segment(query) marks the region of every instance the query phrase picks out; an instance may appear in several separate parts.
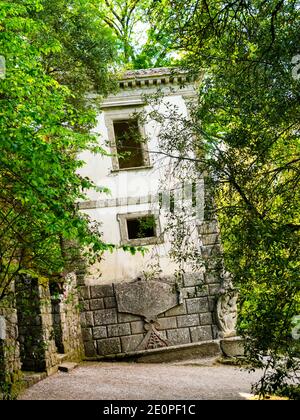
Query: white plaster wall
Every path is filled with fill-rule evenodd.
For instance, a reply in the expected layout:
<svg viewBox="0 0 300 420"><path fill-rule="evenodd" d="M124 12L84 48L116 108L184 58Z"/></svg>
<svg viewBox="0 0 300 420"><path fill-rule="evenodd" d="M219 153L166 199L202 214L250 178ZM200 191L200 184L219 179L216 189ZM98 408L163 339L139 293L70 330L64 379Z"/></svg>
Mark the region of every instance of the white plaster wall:
<svg viewBox="0 0 300 420"><path fill-rule="evenodd" d="M146 246L147 252L143 255L139 252L133 255L120 249L115 250L113 253L105 252L101 264L90 267L86 280L87 284L93 285L96 284L107 284L113 282L118 282L127 281L149 273L154 269L153 264L157 263L157 256L159 256L159 261L162 272L162 275L172 275L176 268L175 264L171 262L168 256L170 245L167 240L160 244ZM92 209L84 211L94 220L102 221L101 231L104 241L118 245L120 244L120 234L119 225L117 218L117 213L124 213L148 210L151 207L145 203L144 205L112 207L113 208ZM161 216L160 222L162 229L165 224L165 220ZM167 239L166 233L164 236Z"/></svg>
<svg viewBox="0 0 300 420"><path fill-rule="evenodd" d="M150 154L151 169L125 170L117 172L111 172L113 168L110 156L94 155L88 152L82 153L80 158L87 163L80 169L81 176L87 176L93 180L97 186L104 186L110 189L110 195L93 191L89 191L89 200L145 196L157 193L161 177L167 184L166 171L170 159L153 152L159 152L158 137L160 126L156 122L151 121L144 126L146 135L149 140L148 147ZM165 243L147 246L148 252L143 256L139 252L134 256L120 249L112 253L106 252L100 265L91 267L86 280L88 284L101 284L131 280L151 270L151 265L159 259L162 275L172 275L176 267L168 257L170 245L165 234ZM134 205L89 209L84 210L92 219L102 223L101 230L105 242L120 245L120 230L116 214L143 211L153 209L153 204ZM187 116L187 108L182 94L173 94L164 98L160 109L169 103L177 106L181 115ZM95 132L100 135L99 144L106 149L105 144L108 139L108 133L105 124L105 110L99 115ZM162 232L166 222L160 216ZM168 179L169 184L172 185L172 179ZM145 112L149 111L149 107L145 107ZM110 97L117 101L116 97Z"/></svg>

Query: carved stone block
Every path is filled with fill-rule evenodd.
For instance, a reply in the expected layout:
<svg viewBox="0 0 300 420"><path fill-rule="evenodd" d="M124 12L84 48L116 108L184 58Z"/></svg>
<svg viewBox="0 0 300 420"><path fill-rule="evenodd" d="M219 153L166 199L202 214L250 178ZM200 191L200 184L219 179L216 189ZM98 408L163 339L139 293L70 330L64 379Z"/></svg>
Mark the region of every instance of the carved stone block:
<svg viewBox="0 0 300 420"><path fill-rule="evenodd" d="M115 285L117 303L119 312L129 313L139 315L149 320L155 320L158 315L178 305L178 297L174 287L166 283L155 281L135 281L137 282L119 284Z"/></svg>

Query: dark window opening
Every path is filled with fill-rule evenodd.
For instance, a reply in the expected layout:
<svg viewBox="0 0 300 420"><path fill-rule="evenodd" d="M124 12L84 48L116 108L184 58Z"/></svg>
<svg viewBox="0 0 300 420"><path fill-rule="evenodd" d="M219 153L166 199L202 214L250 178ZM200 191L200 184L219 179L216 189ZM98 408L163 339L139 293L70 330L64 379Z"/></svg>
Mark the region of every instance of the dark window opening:
<svg viewBox="0 0 300 420"><path fill-rule="evenodd" d="M134 239L143 238L156 237L155 220L154 216L148 216L146 217L137 218L131 219L127 219L127 223L128 239Z"/></svg>
<svg viewBox="0 0 300 420"><path fill-rule="evenodd" d="M117 151L118 155L119 167L121 169L138 167L145 166L142 147L141 138L138 125L138 121L134 119L126 120L114 121L113 124L116 142Z"/></svg>
<svg viewBox="0 0 300 420"><path fill-rule="evenodd" d="M175 196L174 191L170 191L170 213L174 213L175 205Z"/></svg>
<svg viewBox="0 0 300 420"><path fill-rule="evenodd" d="M60 304L63 292L63 284L58 282L51 282L49 286L50 290L51 300L51 308L53 333L55 344L57 348L58 353L62 354L65 353L63 341L63 337L62 322Z"/></svg>
<svg viewBox="0 0 300 420"><path fill-rule="evenodd" d="M196 207L197 203L197 196L196 194L197 192L196 185L197 187L196 182L192 182L192 207Z"/></svg>
<svg viewBox="0 0 300 420"><path fill-rule="evenodd" d="M159 192L158 197L159 204L159 208L162 209L163 203L163 193Z"/></svg>

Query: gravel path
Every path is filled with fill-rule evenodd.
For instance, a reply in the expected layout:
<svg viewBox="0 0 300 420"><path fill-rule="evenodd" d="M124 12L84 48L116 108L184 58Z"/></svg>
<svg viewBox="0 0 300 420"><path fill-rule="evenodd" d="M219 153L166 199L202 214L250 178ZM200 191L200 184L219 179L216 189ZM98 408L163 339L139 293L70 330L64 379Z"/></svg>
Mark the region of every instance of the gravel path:
<svg viewBox="0 0 300 420"><path fill-rule="evenodd" d="M99 363L85 362L69 373L60 372L32 386L19 396L19 400L144 400L191 400L214 399L245 399L244 393L250 393L251 384L259 378L259 372L249 373L232 366L221 365L211 366L199 366L167 364L105 363Z"/></svg>

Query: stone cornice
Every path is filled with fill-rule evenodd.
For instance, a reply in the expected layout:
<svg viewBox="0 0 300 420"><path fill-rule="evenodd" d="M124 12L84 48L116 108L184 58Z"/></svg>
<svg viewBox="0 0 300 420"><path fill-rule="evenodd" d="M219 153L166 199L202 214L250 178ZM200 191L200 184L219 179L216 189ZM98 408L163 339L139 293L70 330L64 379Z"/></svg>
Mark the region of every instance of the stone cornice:
<svg viewBox="0 0 300 420"><path fill-rule="evenodd" d="M192 81L191 76L184 70L176 68L168 68L158 68L135 70L131 70L127 71L120 77L119 82L119 87L123 89L150 87L154 86L183 84Z"/></svg>
<svg viewBox="0 0 300 420"><path fill-rule="evenodd" d="M114 207L125 206L145 204L157 204L159 200L158 198L158 194L153 195L149 194L145 196L127 197L121 197L117 198L105 199L92 200L78 203L78 208L81 210L94 209L101 208Z"/></svg>
<svg viewBox="0 0 300 420"><path fill-rule="evenodd" d="M198 85L202 78L203 74L199 74L199 77L192 76L186 71L181 68L157 68L137 70L130 70L125 72L119 76L119 90L102 99L101 104L101 109L110 108L139 107L145 105L145 94L154 94L159 90L163 92L168 96L178 95L180 91L180 95L189 100L195 98ZM94 100L99 96L96 92L91 92L88 96L89 99Z"/></svg>

